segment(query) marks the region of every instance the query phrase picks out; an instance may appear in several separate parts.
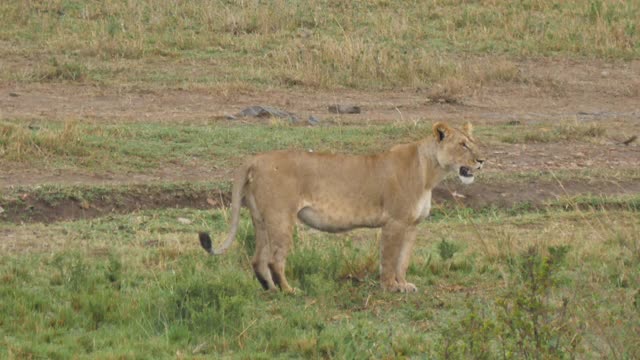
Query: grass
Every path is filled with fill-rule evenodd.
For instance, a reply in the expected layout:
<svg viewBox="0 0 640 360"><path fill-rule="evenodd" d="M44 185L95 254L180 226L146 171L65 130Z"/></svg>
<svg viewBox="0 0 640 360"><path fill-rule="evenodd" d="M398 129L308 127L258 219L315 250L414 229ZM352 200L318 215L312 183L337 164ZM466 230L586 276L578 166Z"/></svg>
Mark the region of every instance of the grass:
<svg viewBox="0 0 640 360"><path fill-rule="evenodd" d="M596 141L606 136L607 130L607 125L600 123L592 123L563 121L553 124L541 124L533 127L533 130L529 125L523 132L523 129L515 129L513 132L501 135L500 141L511 144L544 143L555 143L565 141Z"/></svg>
<svg viewBox="0 0 640 360"><path fill-rule="evenodd" d="M389 124L380 126L331 126L321 127L291 126L278 122L240 126L234 126L226 122L209 125L188 125L140 123L93 124L70 120L63 123L14 121L0 122L0 158L10 164L22 164L47 169L81 169L100 172L121 171L139 172L158 168L167 164L227 167L236 163L247 155L274 149L312 149L316 151L362 153L378 151L389 147L398 142L413 140L430 133L427 125L406 126Z"/></svg>
<svg viewBox="0 0 640 360"><path fill-rule="evenodd" d="M635 210L597 210L489 215L482 213L434 218L421 225L409 276L422 290L415 295L386 294L379 289L377 273L377 231L362 230L343 235L327 235L299 228L295 237L295 248L288 261L288 278L301 291L295 296L264 293L252 274L249 260L253 233L245 213L236 245L223 257L207 257L196 242L196 230L207 228L219 239L227 230L226 212L166 209L90 220L40 225L0 225L5 241L0 245L6 255L0 259L0 340L0 356L11 358L36 357L61 358L80 356L96 358L181 357L397 357L401 356L460 357L534 356L536 350L548 356L602 357L607 356L638 357L637 326L640 314L632 303L640 275L637 236L639 222ZM177 221L178 216L191 219L190 226Z"/></svg>
<svg viewBox="0 0 640 360"><path fill-rule="evenodd" d="M640 8L636 2L619 2L602 0L553 2L543 1L472 3L382 1L353 4L316 1L170 3L147 0L139 2L58 0L35 4L12 0L0 4L0 39L3 43L2 57L9 60L0 73L1 80L24 82L57 81L82 82L124 86L142 85L146 87L251 87L280 86L375 88L449 86L456 83L478 86L486 83L521 80L516 64L520 59L535 56L613 59L636 59L640 53L640 31L637 26Z"/></svg>
<svg viewBox="0 0 640 360"><path fill-rule="evenodd" d="M399 122L365 126L333 124L317 127L297 126L278 121L266 123L236 124L224 120L207 124L137 123L91 123L72 119L62 122L11 120L0 121L0 163L8 167L34 167L49 171L61 169L97 173L126 172L137 173L153 171L166 167L208 168L227 169L234 167L248 155L275 149L291 149L360 154L383 151L398 143L414 141L430 134L430 121ZM561 121L557 123L510 126L476 126L476 136L488 146L509 144L583 142L599 144L607 139L606 125ZM595 169L571 170L568 178L607 178L615 175L609 170L601 174ZM512 181L550 175L510 172L508 175L486 173L489 178L507 178ZM638 177L638 169L619 169L616 178ZM559 170L552 180L559 176L564 179L563 171Z"/></svg>

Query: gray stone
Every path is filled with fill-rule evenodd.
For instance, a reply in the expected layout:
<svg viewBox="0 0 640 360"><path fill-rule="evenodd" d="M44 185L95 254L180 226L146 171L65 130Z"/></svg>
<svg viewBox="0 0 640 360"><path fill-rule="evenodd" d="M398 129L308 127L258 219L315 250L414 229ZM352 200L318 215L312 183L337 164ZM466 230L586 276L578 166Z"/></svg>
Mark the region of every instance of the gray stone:
<svg viewBox="0 0 640 360"><path fill-rule="evenodd" d="M297 116L289 112L278 109L273 107L256 105L246 108L234 116L238 118L243 117L270 118L274 117L277 118L286 119L292 122L298 122L299 120Z"/></svg>
<svg viewBox="0 0 640 360"><path fill-rule="evenodd" d="M328 111L332 113L341 114L357 114L361 113L361 108L358 106L352 105L334 104L336 105L332 105L328 106Z"/></svg>
<svg viewBox="0 0 640 360"><path fill-rule="evenodd" d="M308 119L308 123L311 125L318 125L320 123L320 119L316 118L315 116L311 115Z"/></svg>

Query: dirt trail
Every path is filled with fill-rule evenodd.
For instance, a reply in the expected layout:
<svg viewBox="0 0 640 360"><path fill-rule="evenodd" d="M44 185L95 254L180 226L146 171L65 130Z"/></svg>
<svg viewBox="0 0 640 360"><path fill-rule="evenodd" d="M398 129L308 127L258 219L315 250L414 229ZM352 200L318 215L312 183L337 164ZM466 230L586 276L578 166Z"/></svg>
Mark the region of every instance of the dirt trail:
<svg viewBox="0 0 640 360"><path fill-rule="evenodd" d="M290 89L269 89L254 91L196 89L176 90L158 88L142 89L131 87L111 87L77 84L0 84L0 118L17 118L55 120L74 118L79 120L184 122L209 121L222 118L228 114L233 114L250 105L262 104L276 106L303 116L313 114L321 117L328 116L327 106L336 103L352 103L362 106L363 114L343 116L344 121L393 121L419 119L474 120L489 124L511 119L538 120L572 117L591 120L621 118L637 120L640 116L640 61L609 63L597 61L579 63L568 61L536 60L517 64L520 72L519 82L477 85L461 90L457 97L458 105L428 101L433 89L396 91L361 91L342 89L331 91L294 88Z"/></svg>

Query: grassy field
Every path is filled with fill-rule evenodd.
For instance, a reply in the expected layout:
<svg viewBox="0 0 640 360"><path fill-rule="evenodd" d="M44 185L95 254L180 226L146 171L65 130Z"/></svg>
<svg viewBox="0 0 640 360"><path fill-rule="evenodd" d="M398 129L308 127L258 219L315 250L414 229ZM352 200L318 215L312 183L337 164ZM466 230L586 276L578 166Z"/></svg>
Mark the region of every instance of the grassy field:
<svg viewBox="0 0 640 360"><path fill-rule="evenodd" d="M209 1L205 2L89 0L0 1L0 359L315 358L336 359L401 358L640 359L640 173L637 112L640 2L607 0L439 1ZM210 257L198 246L197 231L208 230L218 244L227 232L230 173L246 156L275 148L363 154L427 136L440 117L458 124L470 119L489 159L474 185L463 189L449 177L434 195L433 214L421 224L407 277L420 288L417 294L384 293L379 287L379 230L363 230L332 236L298 225L286 276L299 291L293 295L263 292L249 263L256 242L247 212L243 212L237 241L225 256ZM224 119L254 100L321 117L320 125L292 124L282 119ZM345 99L373 99L358 116L328 114L326 107Z"/></svg>
<svg viewBox="0 0 640 360"><path fill-rule="evenodd" d="M227 213L181 209L141 212L129 215L43 225L0 225L0 233L12 234L0 244L5 255L0 260L0 315L1 356L12 358L138 358L219 356L245 358L299 357L346 358L446 357L591 358L606 354L619 358L639 357L640 294L636 286L640 273L637 211L574 210L511 214L505 211L440 213L419 227L419 240L408 276L421 290L416 294L404 295L380 292L377 278L378 232L366 230L335 236L299 228L295 237L295 249L288 262L291 282L300 290L296 296L262 292L250 269L250 257L254 243L252 228L244 219L236 246L224 257L208 257L199 247L194 229L208 229L219 238L226 230ZM179 218L189 219L191 224L180 223Z"/></svg>
<svg viewBox="0 0 640 360"><path fill-rule="evenodd" d="M145 1L129 2L56 0L36 3L11 0L0 3L0 38L7 63L0 72L0 79L21 82L70 81L122 86L156 87L261 88L274 86L345 87L368 89L398 87L424 87L439 83L454 91L458 87L523 80L513 61L524 58L551 56L566 56L572 58L629 59L640 56L639 3L632 1L497 1L460 3L456 1L377 1L358 3L335 1L259 1L188 3Z"/></svg>
<svg viewBox="0 0 640 360"><path fill-rule="evenodd" d="M343 125L327 117L326 126L316 127L300 126L276 119L266 123L260 122L237 124L224 120L201 124L148 123L144 122L126 123L83 122L75 120L56 122L25 120L0 120L0 155L7 164L15 166L33 166L45 170L69 169L79 171L108 172L131 172L143 170L156 170L168 164L184 164L195 163L211 167L228 167L238 165L240 160L249 155L276 149L312 150L318 152L328 152L364 154L387 149L395 144L414 141L430 135L432 126L428 119L371 125L361 124ZM609 141L606 125L593 122L588 123L563 120L553 120L523 127L505 125L499 126L476 126L476 134L488 148L504 145L557 143L568 141L598 144Z"/></svg>
<svg viewBox="0 0 640 360"><path fill-rule="evenodd" d="M228 166L233 159L235 165L247 155L274 149L292 149L336 152L366 153L386 148L400 141L411 141L421 137L430 131L424 123L413 126L408 124L371 126L327 126L320 129L302 126L293 126L277 120L267 125L258 123L237 126L227 121L204 125L185 125L168 123L92 124L70 121L61 124L48 122L36 123L20 120L0 122L0 152L5 160L20 164L28 164L53 170L61 168L72 168L77 170L108 171L133 171L143 169L156 169L168 163L186 163L197 160L205 165Z"/></svg>

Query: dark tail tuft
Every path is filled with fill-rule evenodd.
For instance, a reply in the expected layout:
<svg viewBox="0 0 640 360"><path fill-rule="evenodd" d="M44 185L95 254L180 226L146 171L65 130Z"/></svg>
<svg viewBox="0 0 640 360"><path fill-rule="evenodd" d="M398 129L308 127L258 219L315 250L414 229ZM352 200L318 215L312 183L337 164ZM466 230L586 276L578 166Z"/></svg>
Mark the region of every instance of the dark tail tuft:
<svg viewBox="0 0 640 360"><path fill-rule="evenodd" d="M210 254L213 254L212 243L212 241L208 233L204 232L200 232L199 234L199 238L201 246Z"/></svg>

